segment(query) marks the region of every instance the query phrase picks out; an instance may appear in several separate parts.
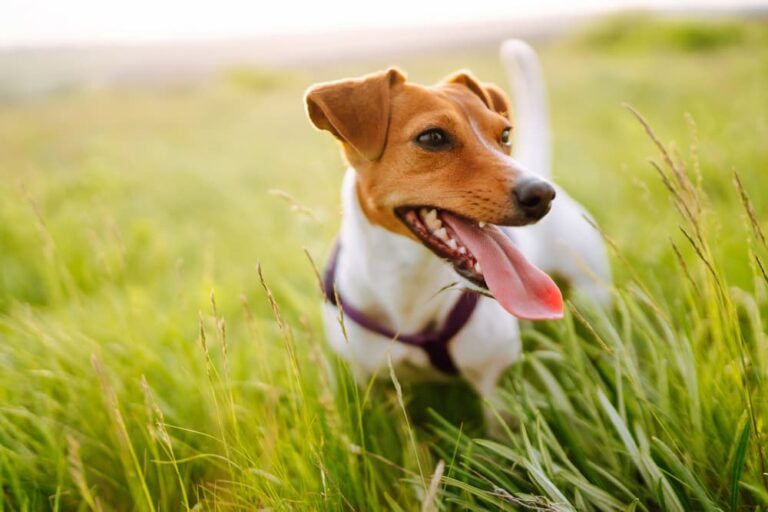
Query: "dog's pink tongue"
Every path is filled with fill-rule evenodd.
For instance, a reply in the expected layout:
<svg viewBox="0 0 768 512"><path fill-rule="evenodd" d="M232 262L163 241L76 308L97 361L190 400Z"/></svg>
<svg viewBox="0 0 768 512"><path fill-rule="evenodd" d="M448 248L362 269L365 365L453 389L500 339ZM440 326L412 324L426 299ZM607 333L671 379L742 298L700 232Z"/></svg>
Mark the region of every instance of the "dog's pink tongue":
<svg viewBox="0 0 768 512"><path fill-rule="evenodd" d="M499 228L489 225L483 228L474 223L444 211L442 216L479 262L488 288L502 306L509 312L518 318L535 320L563 318L563 300L559 288L547 274L530 263Z"/></svg>

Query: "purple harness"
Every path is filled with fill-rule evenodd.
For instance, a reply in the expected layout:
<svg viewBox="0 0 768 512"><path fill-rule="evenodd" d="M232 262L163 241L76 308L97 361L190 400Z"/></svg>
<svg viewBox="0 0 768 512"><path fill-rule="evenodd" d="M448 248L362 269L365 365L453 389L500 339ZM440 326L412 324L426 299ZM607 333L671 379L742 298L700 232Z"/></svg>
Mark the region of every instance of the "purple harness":
<svg viewBox="0 0 768 512"><path fill-rule="evenodd" d="M407 335L398 333L383 325L371 319L364 313L343 300L339 291L335 289L335 277L340 245L337 241L325 270L323 285L326 300L335 306L340 306L346 318L366 329L387 338L396 340L407 345L415 346L424 350L433 366L444 373L456 376L459 372L448 350L448 345L450 341L464 326L469 320L477 304L479 296L476 292L464 290L458 300L449 313L447 318L439 330L426 330L416 334Z"/></svg>

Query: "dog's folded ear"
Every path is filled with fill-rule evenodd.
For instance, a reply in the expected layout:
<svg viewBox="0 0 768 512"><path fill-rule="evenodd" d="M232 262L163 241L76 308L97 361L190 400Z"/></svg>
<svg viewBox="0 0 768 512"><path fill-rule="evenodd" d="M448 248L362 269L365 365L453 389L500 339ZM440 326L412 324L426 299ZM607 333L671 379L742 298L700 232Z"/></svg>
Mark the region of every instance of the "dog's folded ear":
<svg viewBox="0 0 768 512"><path fill-rule="evenodd" d="M467 70L460 70L445 79L444 83L460 84L466 87L483 101L488 108L508 118L510 111L509 101L505 93L498 86L487 83L482 83Z"/></svg>
<svg viewBox="0 0 768 512"><path fill-rule="evenodd" d="M385 71L354 79L348 79L314 85L306 92L305 101L309 118L318 129L329 131L340 140L350 146L367 160L379 159L385 147L389 124L391 91L393 87L404 82L407 78L397 69L391 68Z"/></svg>
<svg viewBox="0 0 768 512"><path fill-rule="evenodd" d="M494 84L488 83L484 83L483 86L491 102L489 108L509 119L511 112L510 103L508 97L502 89Z"/></svg>

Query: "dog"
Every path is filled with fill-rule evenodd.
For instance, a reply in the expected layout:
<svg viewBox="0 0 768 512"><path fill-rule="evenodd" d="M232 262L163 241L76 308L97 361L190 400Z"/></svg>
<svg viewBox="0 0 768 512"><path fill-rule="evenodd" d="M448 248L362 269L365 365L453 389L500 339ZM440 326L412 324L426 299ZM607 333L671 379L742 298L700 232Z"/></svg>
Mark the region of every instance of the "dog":
<svg viewBox="0 0 768 512"><path fill-rule="evenodd" d="M431 88L411 83L396 67L358 78L317 84L309 88L304 98L308 117L315 128L329 132L338 140L348 167L342 185L342 222L336 245L326 269L324 316L327 337L333 350L348 361L359 383L366 383L373 375L386 376L389 363L400 378L415 380L464 377L490 406L499 405L495 391L500 375L522 356L518 319L553 320L563 316L563 298L549 273L565 281L572 292L600 305L609 304L610 271L603 241L585 210L550 180L549 129L543 80L535 52L524 42L510 39L502 45L501 58L510 76L519 121L513 132L510 102L501 88L480 81L467 71L458 71Z"/></svg>

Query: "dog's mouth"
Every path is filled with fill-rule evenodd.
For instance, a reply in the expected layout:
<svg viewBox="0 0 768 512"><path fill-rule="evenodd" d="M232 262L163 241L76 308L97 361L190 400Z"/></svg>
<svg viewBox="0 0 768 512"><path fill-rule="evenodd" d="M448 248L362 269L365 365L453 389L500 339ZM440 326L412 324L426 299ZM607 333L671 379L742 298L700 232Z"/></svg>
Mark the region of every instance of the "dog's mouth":
<svg viewBox="0 0 768 512"><path fill-rule="evenodd" d="M399 218L417 237L423 244L439 257L451 263L458 274L477 286L490 291L503 307L518 318L527 319L552 319L561 318L563 314L563 304L561 292L548 275L526 260L521 252L497 226L478 222L448 211L430 207L402 207L395 210Z"/></svg>
<svg viewBox="0 0 768 512"><path fill-rule="evenodd" d="M479 287L488 290L483 273L481 265L476 257L461 240L453 228L445 219L446 211L434 208L420 207L418 208L402 208L397 210L400 218L406 225L422 242L428 248L438 256L449 261L460 275Z"/></svg>

